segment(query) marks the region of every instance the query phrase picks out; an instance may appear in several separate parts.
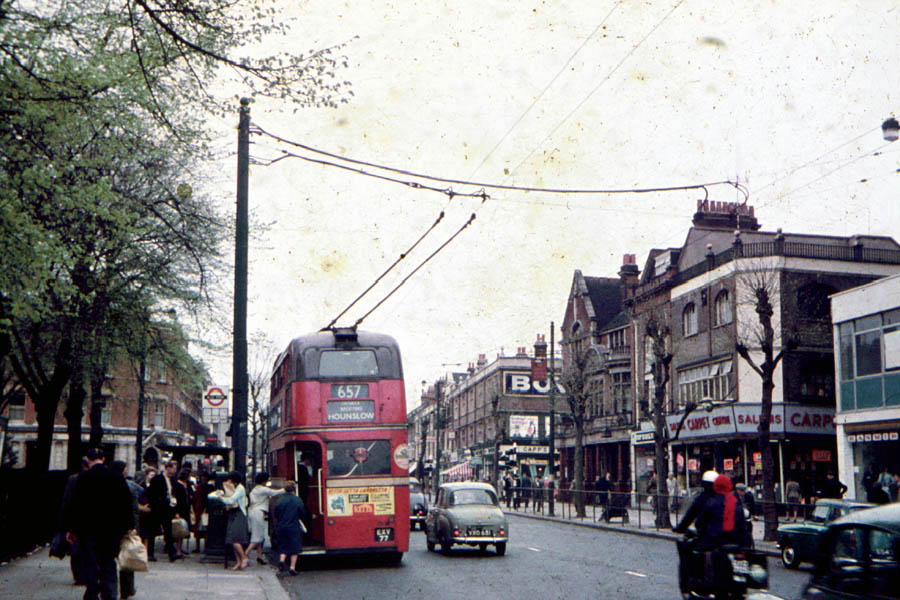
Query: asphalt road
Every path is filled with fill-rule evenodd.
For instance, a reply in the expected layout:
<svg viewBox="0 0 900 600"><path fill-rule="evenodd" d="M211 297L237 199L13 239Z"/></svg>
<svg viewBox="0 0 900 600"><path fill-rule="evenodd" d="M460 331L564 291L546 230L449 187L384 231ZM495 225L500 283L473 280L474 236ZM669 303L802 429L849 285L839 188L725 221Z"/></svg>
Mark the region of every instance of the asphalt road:
<svg viewBox="0 0 900 600"><path fill-rule="evenodd" d="M495 556L492 546L483 555L476 548L454 547L449 556L427 552L424 533L413 532L409 552L399 567L386 566L375 561L345 560L307 560L298 576L281 580L292 599L341 600L420 599L515 600L563 599L658 600L678 598L676 548L672 541L510 516L511 537L506 556ZM784 598L795 598L810 575L806 570L789 571L782 568L778 559L769 558L770 591Z"/></svg>

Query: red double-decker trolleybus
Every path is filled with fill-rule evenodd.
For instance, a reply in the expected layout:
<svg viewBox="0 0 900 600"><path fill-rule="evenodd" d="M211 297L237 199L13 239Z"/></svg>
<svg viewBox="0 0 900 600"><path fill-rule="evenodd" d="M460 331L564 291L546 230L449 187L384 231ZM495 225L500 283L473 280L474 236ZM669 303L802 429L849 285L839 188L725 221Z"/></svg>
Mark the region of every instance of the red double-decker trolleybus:
<svg viewBox="0 0 900 600"><path fill-rule="evenodd" d="M270 463L273 475L297 481L306 505L314 517L303 547L303 554L385 553L389 559L400 562L409 545L409 521L408 456L405 395L400 350L395 340L389 335L338 328L296 338L276 360L271 383L271 401L269 415Z"/></svg>

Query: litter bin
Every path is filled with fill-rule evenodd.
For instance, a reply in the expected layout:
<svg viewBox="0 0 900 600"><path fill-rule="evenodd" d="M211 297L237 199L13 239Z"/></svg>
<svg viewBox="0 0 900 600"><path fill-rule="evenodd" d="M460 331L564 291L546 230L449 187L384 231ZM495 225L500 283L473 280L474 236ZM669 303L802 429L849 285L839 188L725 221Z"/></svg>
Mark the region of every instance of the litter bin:
<svg viewBox="0 0 900 600"><path fill-rule="evenodd" d="M227 520L226 505L218 498L213 496L208 499L208 521L204 554L202 561L206 563L217 563L224 562L226 567L228 561L233 555L233 549L226 548L225 539Z"/></svg>

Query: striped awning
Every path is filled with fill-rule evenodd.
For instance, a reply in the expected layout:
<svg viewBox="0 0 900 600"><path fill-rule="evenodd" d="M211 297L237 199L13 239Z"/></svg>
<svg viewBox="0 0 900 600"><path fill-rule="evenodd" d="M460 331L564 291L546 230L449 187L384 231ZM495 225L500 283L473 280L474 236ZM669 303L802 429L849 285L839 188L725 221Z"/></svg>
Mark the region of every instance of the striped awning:
<svg viewBox="0 0 900 600"><path fill-rule="evenodd" d="M473 475L473 470L470 464L470 461L466 461L456 465L441 472L442 480L450 482L455 481L467 481L472 479Z"/></svg>

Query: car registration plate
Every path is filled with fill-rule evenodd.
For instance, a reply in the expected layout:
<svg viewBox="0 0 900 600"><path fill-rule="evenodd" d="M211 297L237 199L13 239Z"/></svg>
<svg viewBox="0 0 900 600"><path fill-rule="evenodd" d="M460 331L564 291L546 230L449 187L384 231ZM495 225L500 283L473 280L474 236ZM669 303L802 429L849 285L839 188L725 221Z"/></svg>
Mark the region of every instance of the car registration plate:
<svg viewBox="0 0 900 600"><path fill-rule="evenodd" d="M488 528L467 528L467 535L471 537L484 537L492 535L492 531Z"/></svg>
<svg viewBox="0 0 900 600"><path fill-rule="evenodd" d="M394 528L375 528L375 542L386 542L394 540Z"/></svg>
<svg viewBox="0 0 900 600"><path fill-rule="evenodd" d="M737 574L750 574L750 566L748 561L744 560L733 560L732 564L733 568L733 572Z"/></svg>

